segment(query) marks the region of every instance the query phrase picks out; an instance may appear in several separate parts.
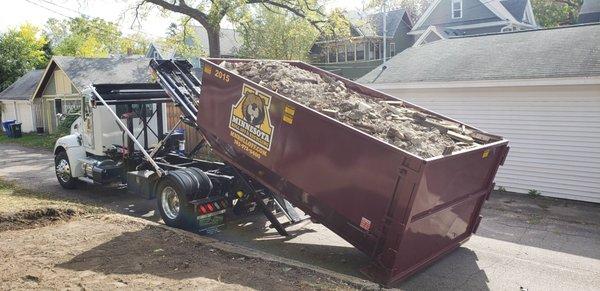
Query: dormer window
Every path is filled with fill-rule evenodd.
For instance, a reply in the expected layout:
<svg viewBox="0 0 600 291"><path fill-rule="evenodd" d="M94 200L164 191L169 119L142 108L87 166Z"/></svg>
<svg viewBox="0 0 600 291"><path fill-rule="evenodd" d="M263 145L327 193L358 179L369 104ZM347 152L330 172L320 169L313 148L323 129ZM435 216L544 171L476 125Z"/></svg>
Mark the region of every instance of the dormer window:
<svg viewBox="0 0 600 291"><path fill-rule="evenodd" d="M462 0L452 0L452 7L451 5L452 11L452 17L453 19L457 19L462 18L462 10L463 5Z"/></svg>

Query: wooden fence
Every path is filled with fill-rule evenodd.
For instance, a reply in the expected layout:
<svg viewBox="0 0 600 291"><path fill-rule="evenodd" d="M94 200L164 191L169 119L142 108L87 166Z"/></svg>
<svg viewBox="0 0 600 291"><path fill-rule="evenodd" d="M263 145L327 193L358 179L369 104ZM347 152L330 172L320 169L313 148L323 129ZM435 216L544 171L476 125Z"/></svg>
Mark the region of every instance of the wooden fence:
<svg viewBox="0 0 600 291"><path fill-rule="evenodd" d="M202 139L202 135L193 128L187 125L188 124L181 123L179 128L183 128L185 132L186 150L189 151L193 149ZM172 103L167 103L167 122L168 128L172 128L179 121L181 114L180 110Z"/></svg>

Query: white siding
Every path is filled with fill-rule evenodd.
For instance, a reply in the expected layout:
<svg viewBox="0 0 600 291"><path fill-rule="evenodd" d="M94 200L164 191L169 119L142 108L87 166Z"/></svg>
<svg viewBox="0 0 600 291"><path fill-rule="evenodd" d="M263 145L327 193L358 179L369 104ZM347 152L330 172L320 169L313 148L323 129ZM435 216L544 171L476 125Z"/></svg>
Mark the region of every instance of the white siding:
<svg viewBox="0 0 600 291"><path fill-rule="evenodd" d="M386 92L434 111L444 114L492 133L501 135L508 139L511 149L505 164L500 170L496 179L496 184L510 191L525 193L530 189L541 191L542 195L554 197L594 202L600 202L600 85L578 85L576 86L544 86L493 88L421 89L384 90Z"/></svg>
<svg viewBox="0 0 600 291"><path fill-rule="evenodd" d="M2 113L2 121L11 120L16 120L22 123L21 130L22 128L22 132L32 132L35 128L33 122L33 116L31 104L27 101L2 101L5 107Z"/></svg>
<svg viewBox="0 0 600 291"><path fill-rule="evenodd" d="M32 107L30 103L26 101L21 101L23 102L17 102L18 115L19 115L17 120L23 124L21 126L22 132L33 132L35 128L34 127L34 122L32 110Z"/></svg>

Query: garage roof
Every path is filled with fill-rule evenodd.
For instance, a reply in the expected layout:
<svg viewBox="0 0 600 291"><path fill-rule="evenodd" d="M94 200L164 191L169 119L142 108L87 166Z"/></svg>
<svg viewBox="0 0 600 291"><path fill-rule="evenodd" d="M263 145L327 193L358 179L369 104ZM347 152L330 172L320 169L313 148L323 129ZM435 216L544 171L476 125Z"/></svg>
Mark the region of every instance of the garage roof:
<svg viewBox="0 0 600 291"><path fill-rule="evenodd" d="M95 83L110 83L114 84L135 83L146 83L151 82L151 75L149 69L150 59L141 57L127 58L88 58L76 57L54 56L45 72L36 92L34 97L39 97L53 72L58 67L64 72L77 90L81 92L85 87Z"/></svg>
<svg viewBox="0 0 600 291"><path fill-rule="evenodd" d="M32 70L27 73L18 79L6 89L0 93L0 100L26 100L30 99L38 84L44 71L45 70Z"/></svg>
<svg viewBox="0 0 600 291"><path fill-rule="evenodd" d="M386 69L382 71L380 65L357 81L363 83L399 83L495 80L528 79L600 76L600 24L590 24L548 29L470 36L446 39L407 49L385 63Z"/></svg>

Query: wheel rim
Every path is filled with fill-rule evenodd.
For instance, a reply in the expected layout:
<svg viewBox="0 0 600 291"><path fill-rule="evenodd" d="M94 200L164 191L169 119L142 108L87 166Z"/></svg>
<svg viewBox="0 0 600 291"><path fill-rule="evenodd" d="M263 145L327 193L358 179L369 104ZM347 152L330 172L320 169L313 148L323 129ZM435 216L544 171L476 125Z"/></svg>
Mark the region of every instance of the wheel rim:
<svg viewBox="0 0 600 291"><path fill-rule="evenodd" d="M70 167L68 162L66 159L62 159L57 163L56 168L56 173L58 178L63 182L67 183L71 178Z"/></svg>
<svg viewBox="0 0 600 291"><path fill-rule="evenodd" d="M180 202L176 191L172 187L168 186L163 189L161 197L161 203L163 211L167 217L167 218L172 219L176 219L179 214L180 208Z"/></svg>

